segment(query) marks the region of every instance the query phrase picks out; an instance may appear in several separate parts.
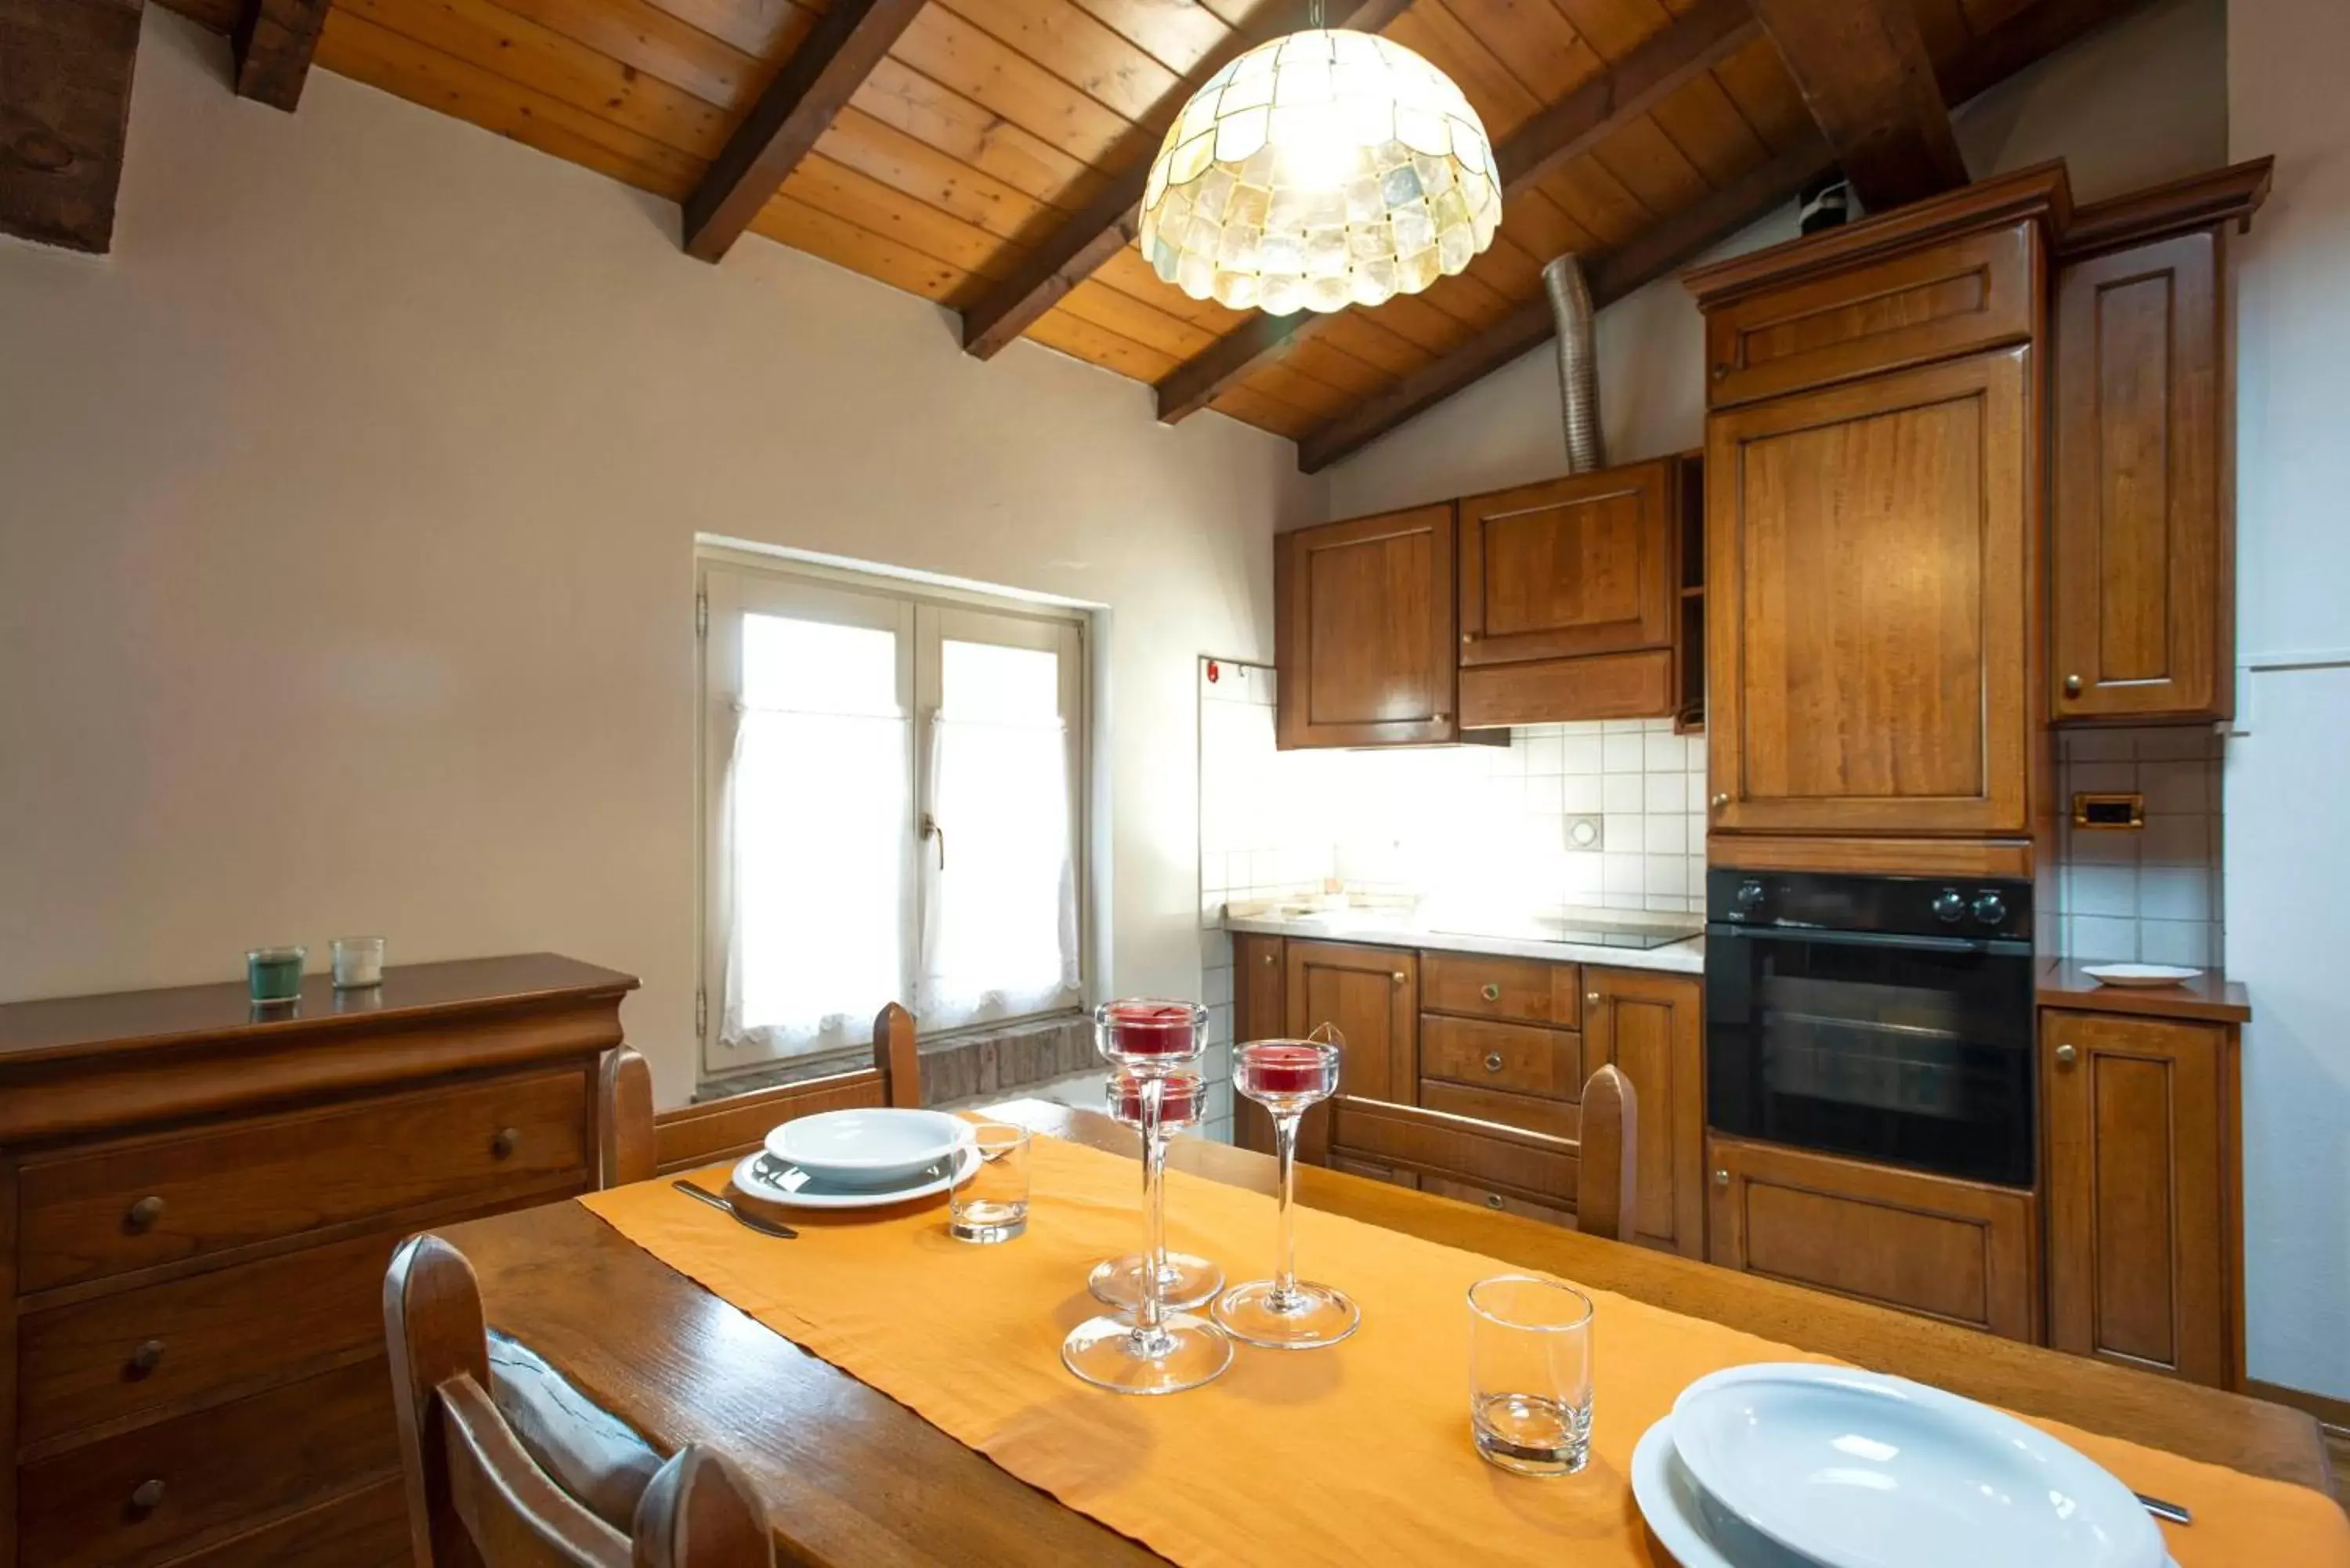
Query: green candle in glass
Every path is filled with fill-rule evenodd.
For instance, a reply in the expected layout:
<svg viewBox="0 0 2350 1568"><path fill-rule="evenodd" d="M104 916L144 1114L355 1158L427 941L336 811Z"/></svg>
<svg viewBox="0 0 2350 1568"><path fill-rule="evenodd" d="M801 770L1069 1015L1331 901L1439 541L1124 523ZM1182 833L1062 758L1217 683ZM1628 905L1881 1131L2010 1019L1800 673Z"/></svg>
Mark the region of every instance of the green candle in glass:
<svg viewBox="0 0 2350 1568"><path fill-rule="evenodd" d="M249 999L255 1003L278 1003L298 1000L307 950L299 946L262 948L247 951Z"/></svg>

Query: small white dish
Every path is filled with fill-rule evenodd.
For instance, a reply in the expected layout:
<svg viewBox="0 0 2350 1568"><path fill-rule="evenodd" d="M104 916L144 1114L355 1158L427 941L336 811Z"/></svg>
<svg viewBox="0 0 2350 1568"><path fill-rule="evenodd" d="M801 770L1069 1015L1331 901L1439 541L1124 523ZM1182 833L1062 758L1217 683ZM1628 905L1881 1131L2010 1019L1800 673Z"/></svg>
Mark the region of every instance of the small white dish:
<svg viewBox="0 0 2350 1568"><path fill-rule="evenodd" d="M766 1151L780 1160L822 1177L837 1185L877 1187L894 1184L940 1162L973 1141L971 1124L948 1113L916 1109L851 1109L821 1113L786 1122L768 1131L764 1141Z"/></svg>
<svg viewBox="0 0 2350 1568"><path fill-rule="evenodd" d="M2167 1562L2161 1532L2130 1490L2100 1466L2048 1435L1997 1410L1924 1385L1849 1368L1802 1364L1728 1368L1690 1384L1676 1401L1671 1433L1676 1454L1708 1498L1780 1546L1828 1568L2159 1568Z"/></svg>
<svg viewBox="0 0 2350 1568"><path fill-rule="evenodd" d="M759 1203L795 1209L844 1210L885 1207L935 1196L962 1182L982 1158L975 1145L968 1143L950 1156L888 1185L846 1185L763 1151L747 1156L734 1168L731 1179L736 1191Z"/></svg>
<svg viewBox="0 0 2350 1568"><path fill-rule="evenodd" d="M2179 984L2201 975L2201 970L2170 965L2127 962L2083 965L2082 971L2101 984L2123 988L2152 988Z"/></svg>

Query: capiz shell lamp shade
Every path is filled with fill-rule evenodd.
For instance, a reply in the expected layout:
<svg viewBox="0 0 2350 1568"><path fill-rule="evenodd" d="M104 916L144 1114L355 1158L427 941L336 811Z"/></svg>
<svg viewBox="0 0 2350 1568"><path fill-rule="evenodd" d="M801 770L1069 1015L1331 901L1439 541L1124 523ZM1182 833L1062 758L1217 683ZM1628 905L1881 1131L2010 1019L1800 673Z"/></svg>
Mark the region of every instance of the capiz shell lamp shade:
<svg viewBox="0 0 2350 1568"><path fill-rule="evenodd" d="M1196 298L1284 316L1304 307L1326 313L1426 289L1440 275L1456 275L1490 244L1501 216L1501 193L1489 140L1478 117L1454 82L1413 51L1371 33L1315 28L1267 42L1227 64L1193 97L1170 128L1148 175L1138 239L1143 254L1160 276Z"/></svg>

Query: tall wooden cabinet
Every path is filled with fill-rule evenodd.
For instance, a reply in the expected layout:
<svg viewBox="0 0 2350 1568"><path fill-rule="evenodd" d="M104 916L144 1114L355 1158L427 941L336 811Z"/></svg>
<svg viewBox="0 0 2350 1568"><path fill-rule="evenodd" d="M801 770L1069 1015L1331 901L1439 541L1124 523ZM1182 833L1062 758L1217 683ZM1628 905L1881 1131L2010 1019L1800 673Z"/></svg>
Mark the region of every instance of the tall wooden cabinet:
<svg viewBox="0 0 2350 1568"><path fill-rule="evenodd" d="M1446 504L1295 530L1275 538L1276 737L1283 749L1451 742L1461 736L1457 687L1454 509Z"/></svg>

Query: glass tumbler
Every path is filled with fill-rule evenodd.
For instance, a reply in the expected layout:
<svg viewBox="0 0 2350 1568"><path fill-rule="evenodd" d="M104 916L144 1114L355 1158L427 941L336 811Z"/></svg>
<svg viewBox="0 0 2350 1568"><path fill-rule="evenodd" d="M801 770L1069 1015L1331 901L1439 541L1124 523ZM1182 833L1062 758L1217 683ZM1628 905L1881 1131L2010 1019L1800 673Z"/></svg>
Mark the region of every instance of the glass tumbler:
<svg viewBox="0 0 2350 1568"><path fill-rule="evenodd" d="M249 1002L256 1005L274 1006L299 1000L303 970L307 950L298 945L255 949L247 952Z"/></svg>
<svg viewBox="0 0 2350 1568"><path fill-rule="evenodd" d="M1028 1128L1005 1123L981 1123L972 1128L977 1157L968 1178L951 1190L949 1233L958 1240L984 1244L1008 1241L1023 1234L1027 1224L1030 1192L1029 1156L1032 1137Z"/></svg>
<svg viewBox="0 0 2350 1568"><path fill-rule="evenodd" d="M1572 1286L1532 1276L1506 1275L1482 1280L1468 1290L1471 1416L1474 1445L1482 1458L1503 1469L1524 1476L1551 1477L1577 1473L1586 1463L1593 1407L1592 1301Z"/></svg>
<svg viewBox="0 0 2350 1568"><path fill-rule="evenodd" d="M1269 1111L1274 1123L1278 1183L1278 1227L1274 1276L1232 1287L1219 1297L1211 1310L1216 1322L1236 1339L1267 1348L1306 1349L1336 1345L1352 1334L1359 1324L1359 1310L1348 1297L1332 1286L1298 1280L1295 1270L1295 1176L1296 1139L1305 1111L1334 1094L1338 1084L1341 1049L1334 1039L1259 1041L1238 1046L1234 1054L1234 1090Z"/></svg>

